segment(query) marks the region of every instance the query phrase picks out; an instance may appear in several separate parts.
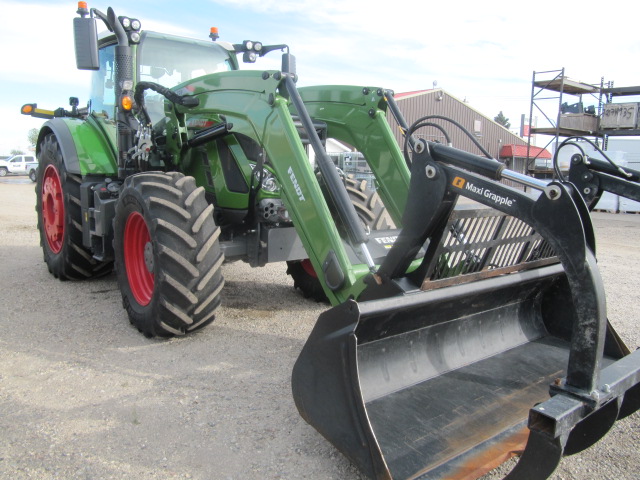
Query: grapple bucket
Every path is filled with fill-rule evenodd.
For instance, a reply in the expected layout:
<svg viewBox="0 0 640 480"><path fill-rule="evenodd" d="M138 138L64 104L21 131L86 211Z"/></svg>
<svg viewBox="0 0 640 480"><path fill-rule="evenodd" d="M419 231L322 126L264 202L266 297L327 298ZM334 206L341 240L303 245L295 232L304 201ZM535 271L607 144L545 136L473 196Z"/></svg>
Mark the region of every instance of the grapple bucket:
<svg viewBox="0 0 640 480"><path fill-rule="evenodd" d="M465 182L473 181L477 192L489 191L518 206L518 217L536 229L500 227L499 239L489 217L470 230L448 213L448 221L416 211L415 215L438 227L416 234L417 219L405 215L403 229L387 260L379 269L378 283L370 285L376 295L365 295L332 308L320 316L295 365L292 378L293 397L302 416L372 479L475 479L514 455L523 454L508 479L543 479L551 475L563 455L578 452L599 440L619 417L639 409L640 353L630 354L607 321L602 284L591 247L592 233L584 224L582 208L560 184L555 193L532 200L456 169L451 173L430 162L446 184L461 189ZM456 254L453 250L443 253L452 235L463 248L456 265L483 265L469 276L422 282L405 273L407 257L427 238L432 239L419 272L432 275ZM500 263L508 256L525 268ZM539 258L543 249L553 258ZM470 236L485 231L472 242ZM420 173L415 168L411 181Z"/></svg>
<svg viewBox="0 0 640 480"><path fill-rule="evenodd" d="M409 478L430 471L426 478L473 478L502 462L512 452L523 449L527 439L526 418L532 405L548 399L548 385L564 375L569 349L568 343L549 334L545 327L540 291L551 289L563 273L556 265L543 272L526 272L505 278L501 277L394 298L364 302L347 302L321 315L293 371L294 398L303 417L315 427L372 478Z"/></svg>
<svg viewBox="0 0 640 480"><path fill-rule="evenodd" d="M295 402L302 416L371 478L380 479L475 479L524 449L529 435L527 421L531 407L549 399L549 385L560 382L565 377L572 344L560 326L570 312L567 303L567 282L560 264L498 277L387 299L361 302L349 301L321 315L294 368L292 380ZM621 355L611 332L602 365L603 371ZM544 475L525 478L544 478L555 469L558 459L541 458L540 468L550 460L553 464ZM613 422L605 421L604 435ZM576 450L588 447L593 441L576 439L588 443ZM602 426L591 425L590 429L603 430Z"/></svg>

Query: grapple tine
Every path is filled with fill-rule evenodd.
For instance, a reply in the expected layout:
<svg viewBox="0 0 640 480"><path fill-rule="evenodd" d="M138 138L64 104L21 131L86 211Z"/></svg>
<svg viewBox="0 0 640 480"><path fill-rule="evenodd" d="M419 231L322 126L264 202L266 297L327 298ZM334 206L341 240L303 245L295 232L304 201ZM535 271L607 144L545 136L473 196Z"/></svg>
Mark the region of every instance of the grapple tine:
<svg viewBox="0 0 640 480"><path fill-rule="evenodd" d="M564 456L576 454L588 448L604 437L615 423L618 418L620 409L621 398L616 398L577 424L571 431L564 449Z"/></svg>
<svg viewBox="0 0 640 480"><path fill-rule="evenodd" d="M550 438L542 432L532 431L529 436L527 446L518 462L511 472L506 476L504 480L542 480L548 478L555 470L561 461L563 454L563 447L561 438Z"/></svg>
<svg viewBox="0 0 640 480"><path fill-rule="evenodd" d="M639 410L640 410L640 384L631 388L625 393L623 401L618 418L619 419L625 418Z"/></svg>

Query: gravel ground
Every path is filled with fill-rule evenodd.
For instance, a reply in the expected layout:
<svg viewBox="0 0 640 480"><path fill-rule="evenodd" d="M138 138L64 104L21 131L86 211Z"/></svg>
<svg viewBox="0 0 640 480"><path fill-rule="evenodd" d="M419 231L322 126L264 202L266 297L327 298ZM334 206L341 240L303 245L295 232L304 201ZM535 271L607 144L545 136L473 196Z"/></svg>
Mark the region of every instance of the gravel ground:
<svg viewBox="0 0 640 480"><path fill-rule="evenodd" d="M56 281L50 276L43 262L35 223L33 184L24 177L0 178L0 402L0 479L329 479L362 480L356 469L298 415L290 393L290 371L323 306L308 302L295 292L282 263L254 270L241 263L226 264L224 300L214 324L185 338L166 340L146 339L128 324L114 276L82 283ZM640 229L640 215L594 214L600 251L598 256L608 295L610 319L632 350L640 346L640 334L636 325L640 306L636 303L640 252L636 239ZM636 414L618 423L606 438L591 449L564 460L553 479L638 479L640 415ZM501 478L503 470L490 473L486 478Z"/></svg>

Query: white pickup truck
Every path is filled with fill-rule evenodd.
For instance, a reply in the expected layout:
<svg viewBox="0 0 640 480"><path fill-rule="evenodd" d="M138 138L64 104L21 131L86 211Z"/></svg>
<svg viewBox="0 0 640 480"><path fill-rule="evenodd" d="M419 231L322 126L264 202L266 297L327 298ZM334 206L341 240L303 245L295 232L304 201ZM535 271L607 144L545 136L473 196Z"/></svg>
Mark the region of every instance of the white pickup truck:
<svg viewBox="0 0 640 480"><path fill-rule="evenodd" d="M0 160L0 177L4 177L8 174L27 175L29 176L31 180L35 182L38 163L34 155L15 155L7 159Z"/></svg>

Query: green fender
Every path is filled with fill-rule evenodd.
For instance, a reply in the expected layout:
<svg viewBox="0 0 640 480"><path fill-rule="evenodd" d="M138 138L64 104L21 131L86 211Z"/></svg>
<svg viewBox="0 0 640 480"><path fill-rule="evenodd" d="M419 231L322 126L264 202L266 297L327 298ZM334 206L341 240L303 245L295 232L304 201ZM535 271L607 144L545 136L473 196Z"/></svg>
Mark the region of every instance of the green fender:
<svg viewBox="0 0 640 480"><path fill-rule="evenodd" d="M103 129L90 116L87 120L71 118L56 118L46 121L40 131L37 144L36 156L40 154L40 144L44 137L51 133L55 135L61 150L66 168L68 172L81 175L94 175L117 176L117 162L115 152L111 143L105 134Z"/></svg>

